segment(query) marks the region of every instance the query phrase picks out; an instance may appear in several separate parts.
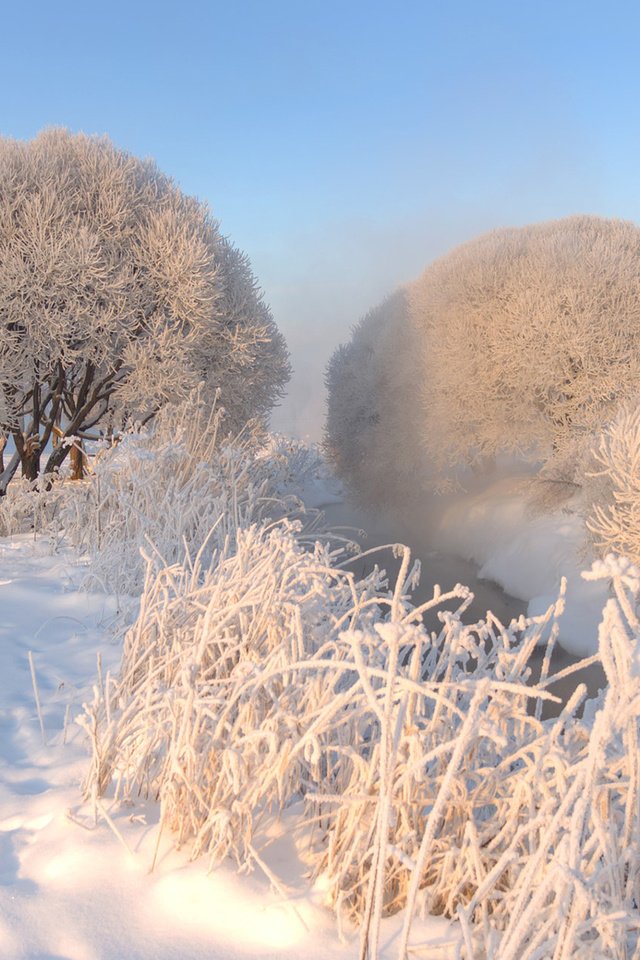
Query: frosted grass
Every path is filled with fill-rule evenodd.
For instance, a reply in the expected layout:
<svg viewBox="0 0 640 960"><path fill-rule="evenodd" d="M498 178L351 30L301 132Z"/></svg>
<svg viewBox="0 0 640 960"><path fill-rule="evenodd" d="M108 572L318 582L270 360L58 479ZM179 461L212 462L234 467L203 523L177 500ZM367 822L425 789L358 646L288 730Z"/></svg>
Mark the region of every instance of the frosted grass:
<svg viewBox="0 0 640 960"><path fill-rule="evenodd" d="M358 583L336 568L329 546L306 550L296 541L296 528L285 522L268 531L258 526L237 532L234 548L222 548L207 564L177 563L156 573L150 558L139 618L127 634L120 674L97 687L83 719L94 748L84 794L95 802L107 791L125 803L143 795L160 801L160 830L212 867L231 855L242 869L260 861L259 839L269 821L304 797L306 810L298 826L309 834L309 870L322 884L343 928L361 927L361 958L378 956L380 922L383 916L405 909L405 924L399 957L408 956L412 920L417 910L460 918L467 958L620 957L637 942L638 848L638 680L634 670L638 623L630 616L637 593L636 574L606 568L597 575L613 576L616 594L607 607L599 641L610 688L598 704L588 704L587 719L576 716L586 692L579 687L559 718L542 722L537 715L551 678L529 687L529 656L563 602L545 618L523 620L506 628L491 618L473 625L462 622L469 594L463 587L414 609L406 597L407 562L391 596L378 570ZM425 631L420 616L427 606L441 609L442 629L438 635Z"/></svg>
<svg viewBox="0 0 640 960"><path fill-rule="evenodd" d="M149 434L133 436L105 455L81 497L62 506L71 535L81 538L106 583L141 595L138 616L126 633L119 673L99 676L81 719L91 742L91 760L84 783L85 798L100 812L105 794L127 805L142 796L160 803L157 845L170 840L209 869L231 856L240 869L266 868L263 845L270 823L287 811L306 856L310 879L323 889L343 933L359 928L361 960L379 956L381 920L404 911L398 957L412 956L412 923L420 913L457 917L462 935L459 956L468 960L552 960L638 957L640 806L638 740L640 655L637 611L640 575L628 561L606 559L588 575L611 583L611 596L603 612L598 651L609 685L598 700L585 703L586 691L579 686L557 719L539 719L553 679L546 672L564 602L562 594L545 615L502 624L491 613L478 622L466 622L471 592L460 585L417 606L410 597L420 571L406 547L396 546L402 568L392 587L377 566L363 579L350 574L348 545L321 535L290 495L298 473L315 469L303 451L249 437L228 444L215 437L215 411L205 428L184 411ZM531 686L530 658L545 637L548 657L538 685ZM427 630L423 615L436 612L440 629Z"/></svg>

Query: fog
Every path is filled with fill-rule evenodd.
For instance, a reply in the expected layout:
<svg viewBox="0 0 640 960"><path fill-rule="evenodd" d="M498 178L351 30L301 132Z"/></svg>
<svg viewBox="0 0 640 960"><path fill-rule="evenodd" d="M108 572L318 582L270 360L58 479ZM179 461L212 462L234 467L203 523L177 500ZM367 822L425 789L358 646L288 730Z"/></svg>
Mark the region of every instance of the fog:
<svg viewBox="0 0 640 960"><path fill-rule="evenodd" d="M317 442L322 438L326 409L325 368L336 347L349 339L353 325L373 307L400 285L417 277L432 260L470 236L489 228L492 224L486 212L479 212L476 218L434 217L427 222L425 215L400 218L389 223L363 219L328 223L315 230L301 231L289 241L287 248L252 251L252 261L278 325L286 337L291 354L293 373L287 394L272 416L272 429ZM288 261L284 271L282 262L285 257Z"/></svg>

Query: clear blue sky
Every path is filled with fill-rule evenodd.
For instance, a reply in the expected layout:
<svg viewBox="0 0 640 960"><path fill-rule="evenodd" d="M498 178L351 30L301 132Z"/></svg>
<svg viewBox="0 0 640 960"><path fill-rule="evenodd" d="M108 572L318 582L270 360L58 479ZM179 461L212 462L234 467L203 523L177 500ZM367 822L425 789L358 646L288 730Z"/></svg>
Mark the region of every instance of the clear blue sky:
<svg viewBox="0 0 640 960"><path fill-rule="evenodd" d="M640 4L633 2L402 0L387 3L342 0L227 0L223 3L66 2L3 5L0 68L0 129L3 134L26 139L48 124L107 134L119 145L141 155L149 155L188 192L208 201L227 235L248 252L277 319L290 342L297 373L291 399L275 421L283 427L320 433L323 365L335 344L348 337L350 324L400 282L417 275L429 261L453 245L494 226L526 223L583 211L640 220Z"/></svg>

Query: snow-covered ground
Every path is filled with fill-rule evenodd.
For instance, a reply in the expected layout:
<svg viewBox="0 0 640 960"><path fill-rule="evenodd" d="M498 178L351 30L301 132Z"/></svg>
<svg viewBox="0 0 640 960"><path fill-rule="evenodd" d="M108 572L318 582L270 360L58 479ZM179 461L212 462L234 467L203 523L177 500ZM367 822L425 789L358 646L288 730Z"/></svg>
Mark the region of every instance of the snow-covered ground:
<svg viewBox="0 0 640 960"><path fill-rule="evenodd" d="M282 885L279 893L258 867L251 875L239 876L230 865L207 874L204 861L188 862L187 854L173 849L171 838L162 837L155 870L150 873L157 837L158 809L144 801L129 810L110 810L109 801L102 801L96 824L91 806L83 803L80 788L89 758L84 731L73 721L98 674L98 655L103 673L118 666L121 651L112 630L116 607L114 599L77 589L84 569L72 553L52 554L47 542L27 535L0 542L0 839L0 959L7 960L231 960L247 957L346 960L358 956L357 934L340 944L333 917L323 904L322 889L310 890L286 820L273 829L273 843L267 848L267 865ZM440 960L454 954L455 925L433 918L416 924L411 938L424 946L417 955ZM401 917L384 921L381 959L395 956ZM44 744L31 679L29 652L35 668L44 728Z"/></svg>

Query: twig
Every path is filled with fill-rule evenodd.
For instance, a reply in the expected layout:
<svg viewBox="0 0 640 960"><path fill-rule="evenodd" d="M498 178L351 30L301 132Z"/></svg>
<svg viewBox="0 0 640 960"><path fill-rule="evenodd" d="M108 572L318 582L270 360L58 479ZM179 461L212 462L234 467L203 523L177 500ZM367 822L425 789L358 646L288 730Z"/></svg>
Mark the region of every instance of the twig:
<svg viewBox="0 0 640 960"><path fill-rule="evenodd" d="M43 746L47 746L44 724L40 700L38 687L35 668L32 652L28 651L28 658L30 667L33 691L41 733Z"/></svg>

